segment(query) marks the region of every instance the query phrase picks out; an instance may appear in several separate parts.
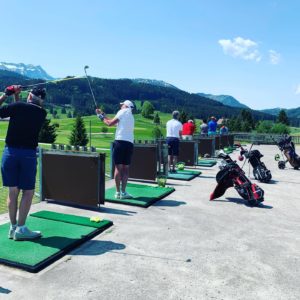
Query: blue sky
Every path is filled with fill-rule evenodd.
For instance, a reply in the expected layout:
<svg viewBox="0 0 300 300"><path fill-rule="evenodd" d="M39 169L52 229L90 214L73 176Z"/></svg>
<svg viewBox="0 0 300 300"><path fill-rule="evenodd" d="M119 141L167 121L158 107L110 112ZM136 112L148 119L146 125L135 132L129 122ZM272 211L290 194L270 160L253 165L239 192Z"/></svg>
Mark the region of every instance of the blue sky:
<svg viewBox="0 0 300 300"><path fill-rule="evenodd" d="M300 107L300 1L296 0L154 0L62 0L58 1L20 0L1 1L1 36L0 61L40 65L53 77L64 77L68 75L84 75L83 66L89 65L89 75L104 78L145 78L163 80L191 93L198 92L231 95L252 108L257 109L276 107Z"/></svg>

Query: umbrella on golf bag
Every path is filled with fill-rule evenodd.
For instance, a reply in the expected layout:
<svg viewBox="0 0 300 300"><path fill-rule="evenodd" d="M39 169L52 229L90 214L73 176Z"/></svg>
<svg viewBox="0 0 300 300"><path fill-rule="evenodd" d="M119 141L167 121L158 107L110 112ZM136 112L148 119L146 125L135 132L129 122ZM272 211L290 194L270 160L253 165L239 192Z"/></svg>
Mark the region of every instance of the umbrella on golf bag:
<svg viewBox="0 0 300 300"><path fill-rule="evenodd" d="M266 183L270 181L272 177L271 172L272 171L268 170L264 163L260 160L263 156L259 150L251 150L252 146L251 147L249 151L241 146L239 144L240 150L241 148L240 153L239 160L243 160L244 158L245 157L253 168L253 174L256 180L260 181L261 182Z"/></svg>
<svg viewBox="0 0 300 300"><path fill-rule="evenodd" d="M219 171L216 176L217 185L215 189L210 196L210 200L212 200L221 197L226 191L229 187L234 187L239 194L243 199L247 200L249 204L253 206L258 204L264 201L264 191L257 185L252 183L247 177L244 172L235 161L232 160L229 155L228 155L222 153L217 156L222 159Z"/></svg>
<svg viewBox="0 0 300 300"><path fill-rule="evenodd" d="M292 141L292 137L288 135L284 135L277 143L277 145L280 150L286 158L288 160L284 161L279 161L278 164L279 169L284 169L286 165L286 162L289 162L291 166L295 169L299 169L300 167L300 156L296 154L295 145Z"/></svg>

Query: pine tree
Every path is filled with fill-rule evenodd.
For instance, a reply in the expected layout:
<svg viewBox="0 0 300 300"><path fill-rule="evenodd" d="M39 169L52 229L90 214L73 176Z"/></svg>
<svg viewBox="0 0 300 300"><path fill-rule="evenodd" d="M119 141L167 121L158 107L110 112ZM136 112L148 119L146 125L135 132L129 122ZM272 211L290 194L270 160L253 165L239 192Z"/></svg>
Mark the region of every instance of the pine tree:
<svg viewBox="0 0 300 300"><path fill-rule="evenodd" d="M154 116L153 123L156 124L160 124L160 118L158 114L158 112L156 112Z"/></svg>
<svg viewBox="0 0 300 300"><path fill-rule="evenodd" d="M39 142L48 143L54 143L56 139L57 135L56 131L57 127L57 125L56 124L50 125L50 120L48 119L46 119L40 131L39 136Z"/></svg>
<svg viewBox="0 0 300 300"><path fill-rule="evenodd" d="M70 139L69 138L70 145L79 146L85 146L87 145L89 140L88 139L85 126L82 117L79 115L77 115L71 134Z"/></svg>
<svg viewBox="0 0 300 300"><path fill-rule="evenodd" d="M147 101L146 100L143 104L141 113L143 117L147 118L151 118L151 116L154 112L154 107L151 102Z"/></svg>
<svg viewBox="0 0 300 300"><path fill-rule="evenodd" d="M278 123L283 123L281 124L289 125L289 120L287 116L286 111L282 109L282 111L281 109L278 115L278 118L277 119Z"/></svg>
<svg viewBox="0 0 300 300"><path fill-rule="evenodd" d="M182 124L186 123L188 121L188 117L185 111L183 109L180 113L179 120Z"/></svg>

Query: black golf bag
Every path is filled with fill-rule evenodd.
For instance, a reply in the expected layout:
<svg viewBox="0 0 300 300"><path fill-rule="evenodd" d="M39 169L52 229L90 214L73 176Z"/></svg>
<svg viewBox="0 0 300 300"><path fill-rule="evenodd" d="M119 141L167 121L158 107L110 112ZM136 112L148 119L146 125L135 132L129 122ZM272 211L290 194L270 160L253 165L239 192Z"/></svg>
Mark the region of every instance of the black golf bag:
<svg viewBox="0 0 300 300"><path fill-rule="evenodd" d="M286 162L289 162L291 166L295 169L299 169L300 167L300 156L296 154L295 145L292 141L292 137L287 135L284 135L277 143L277 144L280 150L286 158L288 160L284 161L280 161L278 162L278 166L280 169L284 169L286 165Z"/></svg>
<svg viewBox="0 0 300 300"><path fill-rule="evenodd" d="M266 183L270 181L272 177L270 170L268 170L264 163L260 160L263 156L259 150L251 150L249 151L241 146L239 147L241 148L240 155L240 161L243 156L248 160L251 165L253 169L253 174L256 180L260 181L261 182Z"/></svg>
<svg viewBox="0 0 300 300"><path fill-rule="evenodd" d="M258 204L264 201L264 191L257 185L252 183L247 177L244 172L235 161L232 160L229 155L223 154L219 154L218 157L222 159L220 170L216 176L217 186L213 192L210 196L210 200L218 198L222 196L229 187L234 187L239 194L243 199L247 200L249 204L253 206Z"/></svg>

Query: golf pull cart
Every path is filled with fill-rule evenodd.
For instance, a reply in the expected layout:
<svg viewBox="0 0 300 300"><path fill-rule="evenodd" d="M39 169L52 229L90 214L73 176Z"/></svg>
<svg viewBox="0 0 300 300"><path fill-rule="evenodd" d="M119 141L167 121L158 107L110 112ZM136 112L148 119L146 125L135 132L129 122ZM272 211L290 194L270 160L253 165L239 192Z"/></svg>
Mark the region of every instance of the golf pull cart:
<svg viewBox="0 0 300 300"><path fill-rule="evenodd" d="M251 182L247 177L244 172L235 161L234 162L228 154L220 153L217 157L221 159L220 170L216 176L217 185L215 189L210 196L210 200L212 200L221 197L225 193L228 188L234 187L239 194L243 199L247 200L249 205L256 206L260 203L264 201L264 191L257 185Z"/></svg>
<svg viewBox="0 0 300 300"><path fill-rule="evenodd" d="M236 145L240 148L240 153L239 160L242 161L245 157L253 168L253 174L256 180L257 180L264 183L268 183L271 179L272 177L271 172L265 165L261 160L263 156L259 150L255 149L256 150L251 150L251 149L253 145L251 145L250 150L248 150L244 148L239 144L240 145Z"/></svg>
<svg viewBox="0 0 300 300"><path fill-rule="evenodd" d="M278 161L278 168L281 169L285 169L287 161L288 162L289 162L291 166L295 169L299 169L300 167L300 157L296 152L295 148L295 144L292 141L292 137L288 135L284 135L279 141L275 141L277 145L281 152L282 158L286 157L286 160L280 160L280 156L278 154L275 156L275 160Z"/></svg>

